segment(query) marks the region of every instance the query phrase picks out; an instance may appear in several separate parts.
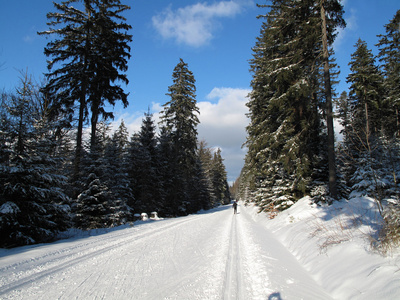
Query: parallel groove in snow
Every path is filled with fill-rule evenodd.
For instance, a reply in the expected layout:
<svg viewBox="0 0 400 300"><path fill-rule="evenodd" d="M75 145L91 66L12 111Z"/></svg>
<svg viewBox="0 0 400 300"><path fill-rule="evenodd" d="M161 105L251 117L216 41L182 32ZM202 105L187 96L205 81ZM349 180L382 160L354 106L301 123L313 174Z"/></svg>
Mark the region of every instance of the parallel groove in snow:
<svg viewBox="0 0 400 300"><path fill-rule="evenodd" d="M224 289L224 300L237 299L241 299L239 298L240 292L240 285L239 278L241 271L240 262L239 264L240 258L239 248L237 240L236 219L234 215L231 222L231 228L230 235L229 246L226 265Z"/></svg>
<svg viewBox="0 0 400 300"><path fill-rule="evenodd" d="M208 213L150 223L87 238L73 239L52 244L18 249L12 255L0 257L0 299L178 299L267 299L279 296L283 299L297 298L312 299L330 299L328 295L311 278L288 251L267 231L252 221L244 209L239 215L234 215L230 205L208 212Z"/></svg>
<svg viewBox="0 0 400 300"><path fill-rule="evenodd" d="M65 248L59 251L47 253L44 256L34 257L29 260L25 260L21 262L5 266L0 269L1 278L0 295L5 294L17 289L23 288L24 285L29 284L35 281L40 280L57 272L74 266L84 261L121 246L146 238L154 238L147 235L150 234L146 231L137 235L131 235L126 229L121 232L117 232L110 236L99 236L92 240ZM157 235L163 232L182 225L188 222L192 222L201 216L197 216L193 218L177 220L171 224L169 223L165 225L160 222L160 226L157 229ZM13 272L14 269L24 268L25 265L29 265L29 271L25 272Z"/></svg>

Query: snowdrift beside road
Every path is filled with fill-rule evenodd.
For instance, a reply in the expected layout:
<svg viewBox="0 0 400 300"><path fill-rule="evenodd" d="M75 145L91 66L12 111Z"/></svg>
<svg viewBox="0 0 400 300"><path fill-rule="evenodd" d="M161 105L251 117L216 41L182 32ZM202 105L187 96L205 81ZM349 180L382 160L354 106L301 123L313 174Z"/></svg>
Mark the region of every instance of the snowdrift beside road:
<svg viewBox="0 0 400 300"><path fill-rule="evenodd" d="M271 220L264 214L257 214L258 209L251 204L244 208L250 212L254 220L273 232L276 236L298 260L320 285L336 299L400 299L400 251L395 251L384 257L371 247L371 241L377 237L378 225L382 222L372 198L356 197L349 201L336 202L330 206L319 206L312 204L309 197L304 197L289 209L279 214L276 218Z"/></svg>

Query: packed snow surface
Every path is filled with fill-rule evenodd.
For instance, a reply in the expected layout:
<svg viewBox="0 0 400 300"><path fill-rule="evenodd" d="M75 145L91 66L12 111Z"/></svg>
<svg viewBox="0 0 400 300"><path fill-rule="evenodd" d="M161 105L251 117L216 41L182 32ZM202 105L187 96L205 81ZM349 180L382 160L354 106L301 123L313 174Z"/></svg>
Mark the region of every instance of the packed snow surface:
<svg viewBox="0 0 400 300"><path fill-rule="evenodd" d="M257 214L255 207L239 205L238 214L234 215L231 205L187 217L135 223L133 227L122 227L109 232L93 231L54 243L0 250L0 299L270 299L400 299L400 271L397 256L383 257L349 241L343 241L331 247L322 247L317 234L310 235L314 227L307 221L320 219L319 214L325 211L310 205L306 197L285 213L270 221L265 214Z"/></svg>

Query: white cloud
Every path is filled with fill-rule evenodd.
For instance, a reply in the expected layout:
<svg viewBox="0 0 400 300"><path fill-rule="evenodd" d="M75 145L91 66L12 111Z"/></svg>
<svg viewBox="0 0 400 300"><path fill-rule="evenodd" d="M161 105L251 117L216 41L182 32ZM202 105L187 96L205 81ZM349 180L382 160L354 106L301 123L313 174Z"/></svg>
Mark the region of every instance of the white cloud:
<svg viewBox="0 0 400 300"><path fill-rule="evenodd" d="M200 123L198 127L198 136L199 140L204 139L210 147L217 147L221 148L222 154L228 175L228 181L231 183L238 177L243 166L246 149L242 149L242 145L246 139L246 127L249 121L246 115L248 112L246 105L248 99L246 98L250 90L246 89L222 88L214 88L207 97L208 101L202 101L197 103L200 110Z"/></svg>
<svg viewBox="0 0 400 300"><path fill-rule="evenodd" d="M246 131L245 129L249 122L246 116L248 109L245 104L248 102L247 96L250 90L246 89L224 88L214 88L208 95L206 101L198 101L197 105L200 111L198 130L198 139L206 141L209 147L221 149L222 154L228 175L228 180L231 184L239 175L244 163L244 157L246 153L246 149L242 149L242 145L245 141L246 137ZM120 115L113 123L113 128L116 129L120 125L122 118L127 127L130 135L139 131L144 117L144 113L136 114L125 114ZM158 103L152 103L151 111L153 114L153 119L158 126L159 114L163 107Z"/></svg>
<svg viewBox="0 0 400 300"><path fill-rule="evenodd" d="M187 6L173 11L170 6L161 13L153 17L152 20L153 25L159 33L164 39L175 39L178 43L182 43L194 47L199 47L209 42L213 37L213 33L217 24L216 19L224 17L232 17L241 12L241 5L234 1L222 1L217 3L209 4L205 2Z"/></svg>
<svg viewBox="0 0 400 300"><path fill-rule="evenodd" d="M336 38L333 46L336 52L339 49L342 44L346 44L346 38L347 40L349 34L356 32L358 28L357 19L357 13L354 9L350 9L348 13L345 14L346 27L344 28L338 28L337 30L338 34ZM345 6L346 4L347 0L344 4Z"/></svg>
<svg viewBox="0 0 400 300"><path fill-rule="evenodd" d="M249 109L245 105L247 101L247 96L250 90L244 89L222 88L214 88L207 97L207 99L217 101L206 101L198 102L198 106L200 110L200 122L198 130L200 139L202 138L206 139L208 143L216 146L220 144L227 146L234 146L244 142L245 136L246 138L245 128L248 124L248 118L245 116Z"/></svg>

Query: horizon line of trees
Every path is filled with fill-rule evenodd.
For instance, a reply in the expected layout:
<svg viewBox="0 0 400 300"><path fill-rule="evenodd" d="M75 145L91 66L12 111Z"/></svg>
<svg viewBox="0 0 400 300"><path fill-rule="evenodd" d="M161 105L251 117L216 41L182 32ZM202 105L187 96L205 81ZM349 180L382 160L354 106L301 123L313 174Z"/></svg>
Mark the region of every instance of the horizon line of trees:
<svg viewBox="0 0 400 300"><path fill-rule="evenodd" d="M113 118L113 113L106 110L106 104L114 105L118 101L128 106L128 96L118 83L129 83L125 73L130 56L128 43L132 37L128 32L131 28L121 14L129 8L118 0L70 0L54 4L57 11L48 15L50 30L38 33L54 37L45 48L44 53L49 59L45 85L37 87L28 74L22 74L20 86L16 87L15 93L1 93L0 105L0 247L9 247L51 241L60 232L72 227L87 229L116 226L135 220L135 214L156 211L162 216L169 217L181 216L229 203L230 199L227 176L220 149L214 151L208 147L205 141L198 142L197 131L199 109L196 104L196 89L194 76L182 58L174 69L172 75L172 85L168 87L169 100L161 113L160 130L158 134L150 112L145 114L140 132L134 133L129 140L127 129L123 122L112 135L107 121ZM83 137L86 122L90 122L90 134L88 140Z"/></svg>

